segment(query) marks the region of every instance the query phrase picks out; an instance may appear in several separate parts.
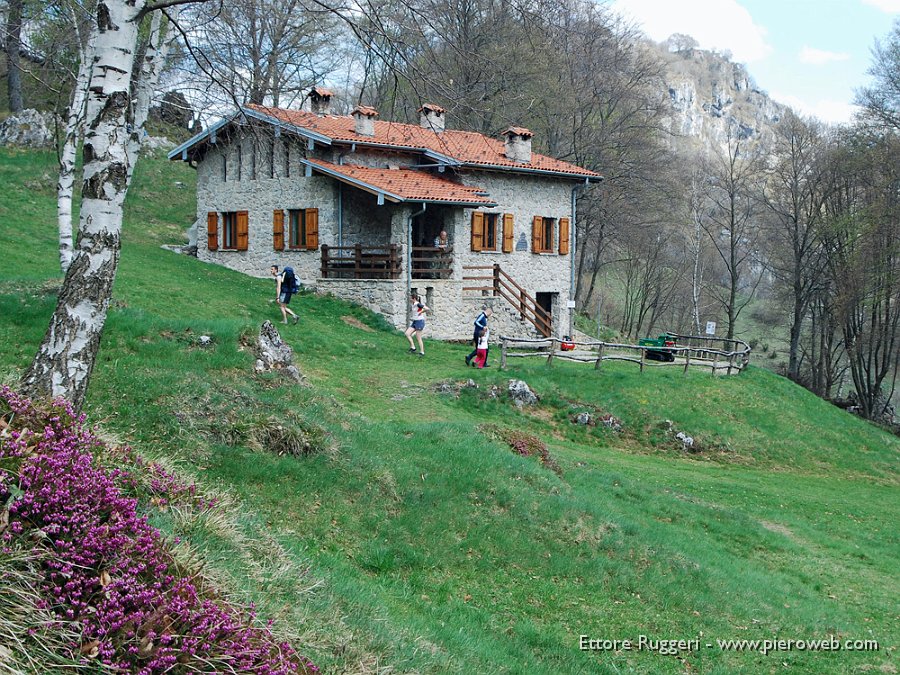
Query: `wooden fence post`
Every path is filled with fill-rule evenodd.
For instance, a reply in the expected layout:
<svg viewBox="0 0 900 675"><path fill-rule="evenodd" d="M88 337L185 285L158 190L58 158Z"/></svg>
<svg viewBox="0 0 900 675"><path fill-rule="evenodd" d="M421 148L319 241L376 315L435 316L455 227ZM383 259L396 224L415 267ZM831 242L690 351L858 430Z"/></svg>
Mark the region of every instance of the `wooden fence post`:
<svg viewBox="0 0 900 675"><path fill-rule="evenodd" d="M640 350L641 355L640 358L640 372L643 373L645 359L646 349L642 348Z"/></svg>
<svg viewBox="0 0 900 675"><path fill-rule="evenodd" d="M555 336L550 338L551 343L550 346L550 350L547 361L547 366L552 366L552 362L555 350L555 344L556 340Z"/></svg>
<svg viewBox="0 0 900 675"><path fill-rule="evenodd" d="M398 278L400 270L400 263L398 253L398 245L394 243L390 244L389 257L389 269L390 267L389 276L394 279ZM412 264L412 254L410 254L409 259L410 264Z"/></svg>
<svg viewBox="0 0 900 675"><path fill-rule="evenodd" d="M686 356L684 370L684 371L685 376L688 372L690 364L690 358L691 350L689 346L686 352Z"/></svg>
<svg viewBox="0 0 900 675"><path fill-rule="evenodd" d="M502 337L501 348L501 362L500 369L505 371L507 363L507 339Z"/></svg>
<svg viewBox="0 0 900 675"><path fill-rule="evenodd" d="M603 349L603 344L601 341L598 348L598 354L597 359L595 365L595 370L599 370L601 366Z"/></svg>
<svg viewBox="0 0 900 675"><path fill-rule="evenodd" d="M322 278L328 278L328 273L329 253L330 247L327 245L321 245L321 272Z"/></svg>

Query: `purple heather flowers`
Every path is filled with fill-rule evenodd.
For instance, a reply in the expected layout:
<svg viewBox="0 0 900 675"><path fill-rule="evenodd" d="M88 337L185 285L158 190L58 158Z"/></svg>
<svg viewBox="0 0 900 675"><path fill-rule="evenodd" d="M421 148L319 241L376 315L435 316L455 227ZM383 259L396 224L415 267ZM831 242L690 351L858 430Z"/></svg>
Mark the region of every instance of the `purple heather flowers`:
<svg viewBox="0 0 900 675"><path fill-rule="evenodd" d="M213 594L191 578L177 576L165 539L137 511L137 499L125 495L122 490L135 487L135 478L121 469L108 471L98 465L92 455L103 445L84 425L84 418L75 415L68 404L59 400L43 411L5 386L0 389L0 547L27 547L39 551L42 562L42 603L59 617L79 623L82 643L71 646L74 657L94 659L116 670L149 675L159 673L216 672L252 673L260 675L317 672L317 668L286 643L278 643L267 628L257 625L252 610L242 611L213 599ZM215 504L198 496L194 485L186 486L161 468L124 450L125 456L137 469L149 473L149 489L157 504L188 503L199 508L212 508Z"/></svg>

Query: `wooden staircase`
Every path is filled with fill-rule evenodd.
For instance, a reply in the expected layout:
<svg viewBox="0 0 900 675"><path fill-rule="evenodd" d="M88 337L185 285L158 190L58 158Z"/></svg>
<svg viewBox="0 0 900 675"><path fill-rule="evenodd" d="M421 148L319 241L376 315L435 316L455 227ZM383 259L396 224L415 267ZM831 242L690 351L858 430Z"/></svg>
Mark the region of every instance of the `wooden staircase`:
<svg viewBox="0 0 900 675"><path fill-rule="evenodd" d="M552 334L552 323L550 314L540 306L534 298L505 272L501 268L499 264L479 266L464 266L464 281L477 282L481 285L463 286L463 292L472 291L490 292L494 297L500 297L507 301L518 314L521 320L530 322L542 336L547 337Z"/></svg>

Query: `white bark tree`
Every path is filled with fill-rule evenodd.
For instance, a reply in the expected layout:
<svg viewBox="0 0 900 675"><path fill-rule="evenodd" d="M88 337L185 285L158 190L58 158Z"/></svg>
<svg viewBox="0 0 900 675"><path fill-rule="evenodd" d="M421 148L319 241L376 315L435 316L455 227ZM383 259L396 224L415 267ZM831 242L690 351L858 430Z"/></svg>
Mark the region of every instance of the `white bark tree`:
<svg viewBox="0 0 900 675"><path fill-rule="evenodd" d="M23 390L32 397L60 396L70 400L76 409L81 409L99 348L119 259L123 208L131 168L128 147L132 94L132 75L141 19L149 13L174 4L183 4L186 0L152 3L145 0L101 0L96 7L92 29L94 56L87 92L83 162L82 196L78 241L59 296L56 309L34 360L23 376Z"/></svg>
<svg viewBox="0 0 900 675"><path fill-rule="evenodd" d="M82 50L79 68L67 117L64 140L59 157L59 176L57 188L57 216L59 236L59 251L61 271L65 274L72 260L73 252L72 205L77 150L83 136L85 108L87 99L87 88L91 77L93 61L93 45L90 37Z"/></svg>

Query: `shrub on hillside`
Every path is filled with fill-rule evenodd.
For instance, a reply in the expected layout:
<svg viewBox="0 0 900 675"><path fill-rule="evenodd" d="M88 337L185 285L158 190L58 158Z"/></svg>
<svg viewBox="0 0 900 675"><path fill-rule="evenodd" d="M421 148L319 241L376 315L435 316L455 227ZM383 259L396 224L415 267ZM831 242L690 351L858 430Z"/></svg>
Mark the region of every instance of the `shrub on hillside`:
<svg viewBox="0 0 900 675"><path fill-rule="evenodd" d="M81 627L80 643L70 645L72 655L85 660L95 660L113 669L144 674L202 672L255 673L310 673L317 669L287 644L279 644L267 628L257 625L252 608L248 612L223 603L202 581L176 575L173 557L160 533L137 513L137 500L124 494L122 489L136 486L129 473L118 469L109 472L98 466L92 454L103 449L101 443L64 402L56 402L44 411L5 387L0 389L0 505L0 544L5 552L26 548L41 562L38 607L65 621ZM182 486L170 475L156 471L149 484L168 500L193 499L195 492Z"/></svg>
<svg viewBox="0 0 900 675"><path fill-rule="evenodd" d="M527 457L537 456L543 466L561 475L561 469L550 453L545 443L540 439L523 431L504 428L492 425L483 425L482 430L490 436L500 439L508 445L514 453Z"/></svg>

